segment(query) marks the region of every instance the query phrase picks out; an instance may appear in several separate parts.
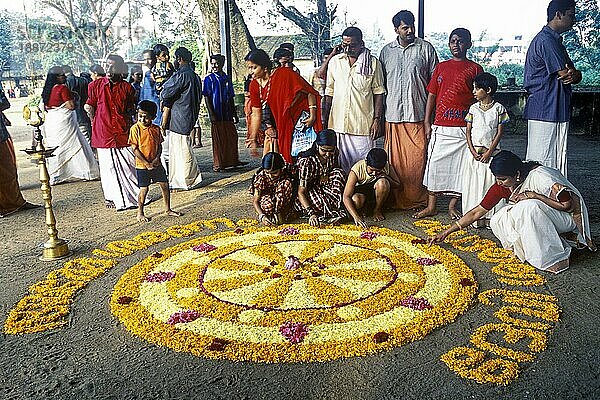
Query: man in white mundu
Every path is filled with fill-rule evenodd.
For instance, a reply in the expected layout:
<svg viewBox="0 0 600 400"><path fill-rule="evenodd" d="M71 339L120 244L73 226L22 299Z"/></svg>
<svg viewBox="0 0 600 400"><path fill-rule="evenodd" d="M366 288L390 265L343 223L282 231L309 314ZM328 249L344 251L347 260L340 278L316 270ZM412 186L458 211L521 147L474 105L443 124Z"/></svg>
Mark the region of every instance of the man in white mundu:
<svg viewBox="0 0 600 400"><path fill-rule="evenodd" d="M175 52L175 67L177 71L164 83L160 96L163 106L163 115L161 126L163 132L168 132L169 160L168 169L169 185L172 190L190 190L199 186L203 180L192 150L190 134L198 118L202 96L202 87L200 79L191 67L192 55L190 51L184 47L178 47Z"/></svg>
<svg viewBox="0 0 600 400"><path fill-rule="evenodd" d="M122 58L117 55L108 55L107 60L107 76L97 79L88 85L88 99L84 107L92 122L92 147L97 149L101 180L106 206L120 210L137 207L137 200L139 192L135 169L135 157L128 143L129 131L132 124L132 116L135 110L135 92L132 86L123 80L127 73L127 68Z"/></svg>
<svg viewBox="0 0 600 400"><path fill-rule="evenodd" d="M322 117L324 129L329 128L334 130L337 134L340 166L347 174L357 161L365 159L367 154L375 145L375 140L382 135L382 121L385 91L383 70L380 62L364 45L361 30L355 27L348 27L342 34L342 46L344 52L333 57L328 64L327 77Z"/></svg>

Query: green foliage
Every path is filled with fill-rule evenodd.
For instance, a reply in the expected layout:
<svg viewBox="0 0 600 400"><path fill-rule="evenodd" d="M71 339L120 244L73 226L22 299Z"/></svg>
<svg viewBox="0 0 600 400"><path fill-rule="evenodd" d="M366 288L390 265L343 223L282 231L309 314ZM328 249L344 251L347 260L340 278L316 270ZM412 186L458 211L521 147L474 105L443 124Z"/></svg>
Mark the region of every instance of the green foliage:
<svg viewBox="0 0 600 400"><path fill-rule="evenodd" d="M440 61L444 61L452 58L449 48L448 42L448 38L449 34L444 32L433 32L425 38L428 41L433 45L437 53L438 57Z"/></svg>
<svg viewBox="0 0 600 400"><path fill-rule="evenodd" d="M583 80L580 85L593 86L600 86L600 74L598 71L598 65L600 65L600 10L597 0L579 0L577 3L576 14L577 22L574 29L564 34L564 43L570 56L576 67L582 71L583 75Z"/></svg>
<svg viewBox="0 0 600 400"><path fill-rule="evenodd" d="M13 39L13 33L10 27L10 22L8 16L3 13L0 16L0 77L8 66L10 67L12 57L11 50L11 46Z"/></svg>
<svg viewBox="0 0 600 400"><path fill-rule="evenodd" d="M0 63L8 61L11 76L25 76L44 75L51 66L69 64L77 71L83 65L84 61L82 53L78 51L79 46L75 38L68 29L53 22L47 17L40 19L28 19L26 25L22 14L11 14L0 17L0 43L2 47L0 54ZM8 35L2 32L8 28Z"/></svg>
<svg viewBox="0 0 600 400"><path fill-rule="evenodd" d="M519 64L502 64L498 66L491 66L481 63L485 71L495 75L498 80L499 86L506 86L508 78L515 78L516 84L518 86L522 86L523 82L524 72L524 66Z"/></svg>

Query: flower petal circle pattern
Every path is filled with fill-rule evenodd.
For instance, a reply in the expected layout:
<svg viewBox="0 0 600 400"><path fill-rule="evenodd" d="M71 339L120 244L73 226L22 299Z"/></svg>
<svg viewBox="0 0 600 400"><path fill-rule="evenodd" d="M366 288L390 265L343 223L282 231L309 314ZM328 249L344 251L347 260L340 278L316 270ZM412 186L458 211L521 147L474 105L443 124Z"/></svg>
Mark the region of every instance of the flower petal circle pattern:
<svg viewBox="0 0 600 400"><path fill-rule="evenodd" d="M427 246L408 234L383 228L371 228L376 235L361 238L362 230L350 225L319 229L306 225L289 225L299 233L292 235L280 235L281 228L248 228L242 233L230 231L195 239L161 251L161 259L150 256L128 270L116 284L111 301L111 311L130 332L150 342L203 357L268 362L322 361L369 354L422 338L434 329L451 322L469 307L478 288L471 269L457 256L437 246ZM211 245L211 252L194 252L194 247L204 243ZM418 299L428 307L410 307L410 299ZM173 315L194 314L194 318L173 319ZM167 276L173 279L148 280L147 276ZM294 268L285 268L290 259L295 260ZM214 340L228 344L216 349ZM438 260L434 263L417 262L423 259ZM131 298L130 302L118 301L124 297ZM378 340L384 333L387 340ZM466 280L474 284L463 285Z"/></svg>

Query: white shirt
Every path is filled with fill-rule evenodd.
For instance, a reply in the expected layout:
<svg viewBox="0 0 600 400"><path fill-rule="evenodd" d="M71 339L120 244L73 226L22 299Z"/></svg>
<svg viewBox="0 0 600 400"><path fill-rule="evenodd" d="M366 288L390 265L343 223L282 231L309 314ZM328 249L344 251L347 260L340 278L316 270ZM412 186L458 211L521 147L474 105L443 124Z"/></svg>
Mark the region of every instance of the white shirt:
<svg viewBox="0 0 600 400"><path fill-rule="evenodd" d="M325 95L333 97L328 126L337 132L365 136L369 136L374 114L374 95L385 94L383 72L380 61L374 56L370 56L373 75L363 75L359 73L359 65L357 61L350 67L348 56L343 53L333 57L328 64L327 81Z"/></svg>

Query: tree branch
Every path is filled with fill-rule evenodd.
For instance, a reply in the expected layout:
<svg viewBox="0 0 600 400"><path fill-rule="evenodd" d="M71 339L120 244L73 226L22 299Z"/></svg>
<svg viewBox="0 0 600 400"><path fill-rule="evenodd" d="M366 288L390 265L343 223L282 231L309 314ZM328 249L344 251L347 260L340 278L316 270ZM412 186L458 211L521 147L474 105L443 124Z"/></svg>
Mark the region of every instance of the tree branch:
<svg viewBox="0 0 600 400"><path fill-rule="evenodd" d="M275 5L278 12L288 19L292 21L304 31L310 31L312 26L311 20L299 12L294 6L286 7L282 4L280 0L277 0Z"/></svg>

